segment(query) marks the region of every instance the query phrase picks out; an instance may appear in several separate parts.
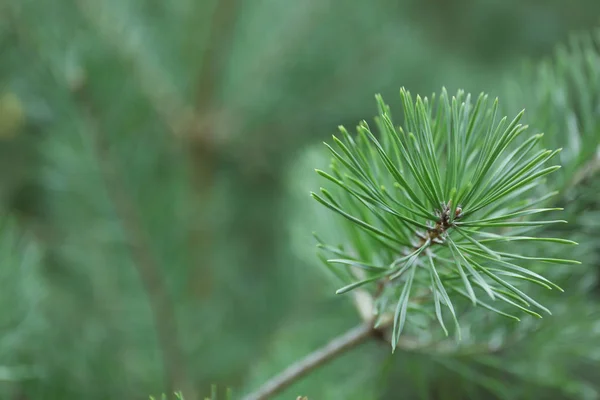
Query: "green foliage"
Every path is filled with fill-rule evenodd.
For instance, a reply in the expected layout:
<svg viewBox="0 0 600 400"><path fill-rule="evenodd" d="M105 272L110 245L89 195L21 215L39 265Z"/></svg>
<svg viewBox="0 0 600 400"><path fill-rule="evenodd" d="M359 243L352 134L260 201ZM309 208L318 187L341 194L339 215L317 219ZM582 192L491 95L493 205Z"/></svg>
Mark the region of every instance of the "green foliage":
<svg viewBox="0 0 600 400"><path fill-rule="evenodd" d="M219 397L217 387L216 385L211 385L211 390L210 397L205 397L204 400L219 400L220 398L226 400L232 400L232 390L228 388L225 392L225 397ZM185 400L184 395L180 392L175 392L173 400ZM160 400L171 400L166 394L162 394ZM149 400L158 400L154 397L150 395Z"/></svg>
<svg viewBox="0 0 600 400"><path fill-rule="evenodd" d="M393 349L404 328L409 307L421 308L414 301L431 306L444 332L448 334L442 311L443 305L449 310L460 336L458 319L450 295L468 298L473 304L518 320L495 305L504 303L537 317L542 317L532 307L550 314L550 311L519 288L526 281L551 289L563 290L547 279L523 266L528 263L574 264L578 261L546 257L533 257L522 250L529 242L548 242L567 245L577 244L567 239L526 236L533 228L567 221L538 218L539 214L560 210L556 208L539 208L555 192L549 192L534 200L545 177L560 167L546 164L561 150L545 150L537 147L541 134L532 135L519 123L522 113L510 121L498 117L498 101L488 104L488 96L481 94L473 104L470 96L460 92L451 99L444 89L438 100L418 97L414 102L409 92L401 90L405 127L394 127L389 109L378 96L380 114L376 121L381 136L378 140L365 122L360 123L356 139L341 127L342 139L333 138L337 148L327 145L333 155L332 174L317 170L320 175L335 185L335 191L321 188L322 195L312 194L316 200L345 218L350 224L343 225L348 242L339 248L320 242L320 247L335 258L327 259L328 264L341 265L347 278L353 281L336 292L340 294L376 281L377 312L381 321L395 296ZM506 253L497 244L512 242L512 251Z"/></svg>
<svg viewBox="0 0 600 400"><path fill-rule="evenodd" d="M559 158L566 169L556 176L560 181L555 183L556 187L578 183L582 176L574 176L579 172L590 173L585 169L598 160L598 137L600 130L600 28L588 33L579 33L571 35L568 43L558 45L553 57L540 63L528 63L519 79L508 79L503 90L503 97L512 110L518 107L527 109L528 123L546 133L542 139L543 145L551 147L565 147Z"/></svg>
<svg viewBox="0 0 600 400"><path fill-rule="evenodd" d="M183 395L179 392L175 392L177 393L174 393L174 399L177 400L184 400L184 399ZM166 394L162 394L160 398L160 400L169 400L169 399ZM152 400L156 400L156 398L152 396L150 396L149 399Z"/></svg>
<svg viewBox="0 0 600 400"><path fill-rule="evenodd" d="M6 0L0 6L0 206L10 222L1 229L1 375L0 397L10 399L131 399L176 390L202 395L212 382L228 383L240 394L357 322L348 296L337 296L313 263L312 243L294 245L294 254L287 246L286 223L310 237L311 219L323 217L318 230L329 244L341 237L327 208L311 209L304 190L300 200L291 202L282 189L288 185L300 190L310 166L288 181L289 163L335 126L375 112L371 94L380 92L394 103L396 88L404 85L416 93L429 93L440 86L497 92L505 85L497 78L523 58L545 53L570 30L596 24L600 2L592 0L524 4L518 1L441 2L337 0L230 2L179 0L164 2L153 0L62 1ZM543 264L529 266L567 291L564 296L536 285L525 292L549 308L556 317L539 321L522 317L518 332L525 342L505 363L521 377L533 376L545 382L574 381L573 367L594 360L577 356L600 343L593 327L594 303L586 296L596 283L593 265L598 265L596 181L588 179L553 207L565 207L569 224L542 226L545 237L569 238L581 244L568 248L570 256L593 268L550 268ZM394 389L388 399L417 386L407 377L417 365L409 358L395 357L394 363L406 363L409 374L396 374L387 382L379 367L389 351L375 345L365 347L303 381L282 397L369 399L379 392ZM508 340L517 326L457 297L452 300L460 320L464 350ZM553 180L570 168L562 159L569 149L568 143L546 144L551 130L538 124L530 82L524 79L517 88L525 93L514 102L501 92L502 105L517 108L498 113L511 116L527 107L526 122L547 135L539 141L549 148L565 147L558 156L565 167L551 175ZM144 287L131 246L141 242L158 280L164 282L173 307L157 319L154 300L162 294ZM422 351L434 351L437 322L409 304L406 329L419 329ZM466 398L462 389L475 380L440 371L427 385L435 388L452 379L456 398ZM126 224L115 199L122 196L135 216L143 241ZM538 243L527 250L540 256L565 257L550 243ZM553 368L533 368L519 353L531 360L546 360ZM565 117L556 106L547 119L550 129L554 118ZM559 319L580 331L561 333ZM184 356L174 363L162 355L178 351ZM576 342L582 346L543 346L552 343ZM543 326L543 337L532 333ZM116 198L113 181L120 182ZM433 328L422 323L432 319Z"/></svg>
<svg viewBox="0 0 600 400"><path fill-rule="evenodd" d="M598 267L600 263L598 193L600 183L597 158L590 152L587 161L571 150L570 136L561 133L559 126L577 126L578 135L586 138L585 148L597 149L600 142L600 132L596 124L580 122L581 114L575 111L580 103L575 95L561 106L545 101L552 96L552 87L539 75L543 69L550 70L559 76L559 65L568 65L567 58L581 59L582 50L588 60L600 54L597 45L590 47L573 46L542 63L543 67L533 64L522 75L510 76L501 85L500 115L515 115L525 108L521 122L529 125L528 131L545 133L539 141L539 147L564 148L558 155L563 168L551 174L546 183L533 189L526 199L537 200L550 193L560 192L544 200L545 208L565 208L561 211L549 211L550 219L568 219L569 223L543 225L518 236L563 238L578 242L578 246L557 245L551 242L531 241L493 241L494 249L510 253L516 251L542 258L570 258L582 261L582 265L563 266L545 263L527 262L527 269L547 279L566 291L562 294L531 282L518 287L552 311L553 316L542 319L527 314L517 315L522 321L513 323L501 315L480 307L473 307L469 300L458 296L452 298L461 325L462 339L460 343L449 342L436 334L437 324L433 301L411 305L414 312L407 312L406 339L415 344L416 348L403 349L403 354L390 364L387 384L383 386L382 398L395 397L400 390L407 398L524 398L596 399L599 393L600 354L597 347L600 342L598 291ZM338 214L315 202L314 208L305 204L305 193L319 184L304 172L318 164L322 169L329 163L321 148L311 147L302 155L289 178L298 188L294 193L294 207L298 208L298 216L290 221L290 228L297 251L308 264L311 256L302 254L300 250L309 247L310 238L303 236L301 232L317 228L321 242L329 244L327 248L339 251L353 241L346 233L357 229L351 221L342 227ZM333 273L325 275L339 285L341 277L347 284L364 272L354 268L351 275L337 265L326 264ZM600 75L600 64L573 63L570 68L583 70L589 87L595 88L593 76ZM600 120L600 106L598 96L587 96L591 112L589 122ZM581 34L572 38L572 43L589 43L593 35ZM343 200L347 195L334 184L330 184L329 191ZM574 93L574 80L564 80L563 87L567 93ZM336 288L327 283L325 287L333 292ZM577 164L571 156L577 155ZM547 97L536 95L545 92Z"/></svg>

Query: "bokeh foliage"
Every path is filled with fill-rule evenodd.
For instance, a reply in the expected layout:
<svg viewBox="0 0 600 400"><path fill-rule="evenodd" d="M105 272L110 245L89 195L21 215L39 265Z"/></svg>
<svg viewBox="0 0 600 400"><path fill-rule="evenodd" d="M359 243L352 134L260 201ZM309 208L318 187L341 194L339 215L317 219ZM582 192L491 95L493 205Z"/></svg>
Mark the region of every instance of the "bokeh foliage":
<svg viewBox="0 0 600 400"><path fill-rule="evenodd" d="M4 217L0 233L2 289L1 398L62 399L148 398L148 394L184 390L187 400L204 395L212 382L243 392L358 321L352 303L332 295L334 287L315 266L314 242L290 234L290 229L308 236L314 228L308 217L317 216L307 195L315 161L296 168L313 142L329 136L337 124L351 124L374 113L373 92L393 99L400 85L426 95L442 86L502 94L504 73L515 73L523 57L534 59L549 53L572 29L585 29L597 23L600 6L596 1L558 2L451 2L311 0L292 5L286 0L236 1L72 0L46 1L8 0L0 1L0 199ZM372 398L378 393L417 390L422 387L464 399L468 374L459 380L426 356L389 357L389 349L372 344L336 362L282 396L310 395L328 398ZM571 332L557 329L567 323L557 320L535 338L529 334L513 358L526 348L532 360L544 353L546 370L536 382L572 382L563 371L561 345L548 354L547 340L575 340L591 358L594 341L580 332L594 332L595 303L585 294L595 286L592 274L564 272L565 310L572 310ZM597 265L598 247L592 241L597 204L591 183L573 190L573 225L568 237L581 243L572 257ZM492 338L490 332L518 330L476 314L465 318L479 323L469 328L475 337ZM513 363L517 376L535 369ZM536 98L519 104L514 107L537 108ZM553 127L550 119L537 119L544 131ZM420 370L422 386L410 384ZM532 79L523 79L520 88L525 89ZM573 368L585 368L574 357ZM541 109L536 115L555 115Z"/></svg>

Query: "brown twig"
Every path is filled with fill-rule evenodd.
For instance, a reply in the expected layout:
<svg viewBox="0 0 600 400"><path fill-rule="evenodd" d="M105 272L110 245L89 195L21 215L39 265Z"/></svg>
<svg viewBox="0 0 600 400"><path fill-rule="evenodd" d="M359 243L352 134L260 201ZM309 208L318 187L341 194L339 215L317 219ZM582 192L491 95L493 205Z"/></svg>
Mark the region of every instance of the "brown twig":
<svg viewBox="0 0 600 400"><path fill-rule="evenodd" d="M289 386L315 369L334 359L338 356L356 347L370 339L378 337L387 326L380 327L375 329L371 323L364 323L335 338L323 347L311 353L304 358L296 362L280 373L269 380L256 391L244 397L243 400L261 400L268 399L287 388Z"/></svg>
<svg viewBox="0 0 600 400"><path fill-rule="evenodd" d="M387 318L375 329L371 320L350 330L344 334L334 339L326 345L293 364L279 374L269 380L255 392L246 396L242 400L260 400L267 399L283 390L313 370L370 339L389 341L386 333L393 322L394 318ZM454 226L454 221L462 218L462 209L459 205L454 211L449 203L444 205L439 212L439 218L434 227L429 229L426 234L420 237L421 241L417 248L422 246L427 242L431 244L438 243L447 231ZM402 342L397 345L398 348L409 349L413 350L419 347L418 341L413 338L403 338ZM358 298L357 304L364 319L365 311L372 302L372 299ZM380 296L387 282L380 281L377 289L376 296ZM428 293L414 300L422 302L431 295Z"/></svg>

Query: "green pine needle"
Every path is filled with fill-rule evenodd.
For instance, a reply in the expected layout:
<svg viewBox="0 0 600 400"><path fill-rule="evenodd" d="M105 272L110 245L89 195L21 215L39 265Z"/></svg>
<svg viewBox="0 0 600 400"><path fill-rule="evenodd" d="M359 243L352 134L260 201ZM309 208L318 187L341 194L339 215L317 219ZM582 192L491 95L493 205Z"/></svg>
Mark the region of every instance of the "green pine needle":
<svg viewBox="0 0 600 400"><path fill-rule="evenodd" d="M325 258L331 269L342 268L354 278L336 293L345 293L361 286L372 291L380 318L385 313L393 313L392 346L394 350L403 331L410 328L410 311L423 311L437 320L444 334L449 335L442 313L447 307L454 321L456 333L460 338L460 329L454 302L461 297L469 299L472 304L519 321L519 318L502 310L507 306L541 318L530 306L550 314L549 310L525 293L529 284L563 290L525 265L530 262L577 264L577 261L531 256L526 252L544 241L560 245L577 245L571 240L523 235L523 231L566 222L560 219L543 219L546 214L556 215L562 208L533 208L557 193L548 189L545 178L561 167L547 164L560 150L539 149L542 134L530 134L528 128L520 123L524 112L511 119L499 116L499 100L491 102L485 94L479 95L473 104L470 96L461 91L451 98L444 88L440 96L431 100L417 96L415 101L406 89L400 91L405 125L398 127L392 121L390 110L380 95L376 96L379 113L375 121L379 131L376 135L365 121L358 124L356 137L340 126L340 137L333 136L333 145L325 144L333 158L331 171L315 170L327 183L320 194L310 193L315 199L341 217L338 241L345 240L344 252L319 240L319 249L334 256ZM423 290L429 292L430 301L415 301L414 296L422 296ZM455 286L457 278L463 287ZM505 252L509 243L511 252Z"/></svg>

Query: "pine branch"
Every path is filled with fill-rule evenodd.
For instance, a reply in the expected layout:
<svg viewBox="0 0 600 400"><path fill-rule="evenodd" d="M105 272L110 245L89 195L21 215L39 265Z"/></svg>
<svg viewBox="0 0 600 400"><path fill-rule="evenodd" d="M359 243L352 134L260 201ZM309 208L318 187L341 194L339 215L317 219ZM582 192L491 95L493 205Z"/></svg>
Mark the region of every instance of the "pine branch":
<svg viewBox="0 0 600 400"><path fill-rule="evenodd" d="M394 318L387 318L375 328L372 321L369 321L357 326L338 336L325 345L292 364L284 370L270 379L255 391L245 396L242 400L261 400L271 398L320 367L359 346L369 340L383 341L388 343L391 338L390 329L394 322ZM453 346L446 346L447 343L441 342L434 345L426 344L422 346L416 338L405 336L400 339L396 348L408 351L422 350L428 348L438 354L458 354ZM498 352L501 348L491 348L490 346L477 344L463 349L460 354L490 354Z"/></svg>
<svg viewBox="0 0 600 400"><path fill-rule="evenodd" d="M562 149L548 150L536 147L543 135L527 133L527 125L520 124L523 112L510 119L498 116L499 104L497 99L490 103L483 92L476 100L462 91L451 97L444 89L439 97L413 99L403 88L400 92L405 120L404 126L394 126L388 105L377 95L379 115L375 120L380 134L377 138L365 121L359 124L356 135L351 135L344 127L340 127L341 137L333 136L333 145L325 144L333 156L329 172L316 170L328 186L320 188L320 193L311 193L314 199L341 217L343 222L334 240L344 246L329 245L319 239L319 247L328 255L324 259L329 269L342 269L343 286L335 293L342 294L359 288L386 285L376 308L378 316L394 312L392 351L405 328L411 324L410 307L418 293L428 290L430 302L419 307L423 311L432 308L445 335L450 334L444 323L444 309L450 312L458 338L461 330L452 299L466 297L472 304L515 320L521 319L486 301L496 300L538 318L543 318L533 307L550 315L550 310L532 298L518 287L529 281L548 289L560 287L526 267L529 261L576 265L578 261L548 258L535 258L522 253L532 248L513 246L508 254L502 251L501 244L486 242L490 235L509 241L518 238L526 242L547 241L570 245L576 242L558 238L538 238L520 235L523 229L567 222L563 220L545 220L539 215L559 208L530 208L534 203L523 206L522 202L535 191L544 191L544 178L561 167L548 164Z"/></svg>

